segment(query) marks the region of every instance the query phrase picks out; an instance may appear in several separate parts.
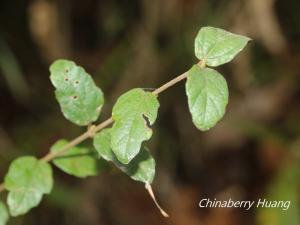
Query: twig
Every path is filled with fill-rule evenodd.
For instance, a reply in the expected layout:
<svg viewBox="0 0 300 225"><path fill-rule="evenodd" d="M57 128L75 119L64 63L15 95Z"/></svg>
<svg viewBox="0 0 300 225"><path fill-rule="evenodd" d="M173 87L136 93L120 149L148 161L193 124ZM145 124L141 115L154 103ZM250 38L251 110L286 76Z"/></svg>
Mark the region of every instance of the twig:
<svg viewBox="0 0 300 225"><path fill-rule="evenodd" d="M55 157L63 155L65 153L71 148L79 144L85 140L91 137L91 133L95 133L96 133L114 122L111 116L110 118L101 123L95 127L91 126L89 128L86 132L74 139L66 145L56 152L50 152L42 158L40 159L43 161L48 162L55 158ZM92 128L92 132L91 131Z"/></svg>
<svg viewBox="0 0 300 225"><path fill-rule="evenodd" d="M151 185L148 182L147 184L146 182L145 187L152 199L159 210L164 217L169 217L169 216L162 208L157 201L152 189Z"/></svg>
<svg viewBox="0 0 300 225"><path fill-rule="evenodd" d="M188 73L189 72L186 72L178 76L170 81L166 83L160 87L156 89L152 92L153 94L157 95L164 91L170 87L174 85L187 77Z"/></svg>
<svg viewBox="0 0 300 225"><path fill-rule="evenodd" d="M56 152L50 152L40 159L41 160L47 162L48 162L55 158L64 154L73 147L79 144L92 136L101 130L113 123L114 121L112 117L109 118L96 126L89 126L88 130L87 131L71 141L66 145ZM161 93L172 86L183 80L187 78L188 72L185 72L161 86L153 91L151 92L155 95L157 95ZM2 182L0 185L0 192L4 191L5 189L4 185ZM160 208L155 199L155 204Z"/></svg>

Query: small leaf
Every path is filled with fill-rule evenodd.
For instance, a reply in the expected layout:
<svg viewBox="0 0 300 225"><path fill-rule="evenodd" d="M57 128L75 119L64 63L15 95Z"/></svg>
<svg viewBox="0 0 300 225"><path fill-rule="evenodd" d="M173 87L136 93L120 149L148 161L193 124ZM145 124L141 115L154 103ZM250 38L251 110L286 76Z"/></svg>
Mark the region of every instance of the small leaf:
<svg viewBox="0 0 300 225"><path fill-rule="evenodd" d="M155 161L150 154L148 149L142 148L138 155L134 158L133 158L129 164L124 164L120 163L113 152L112 152L110 144L111 142L111 134L110 136L111 129L106 129L98 133L94 138L94 146L98 152L100 156L101 156L107 160L112 162L120 169L134 180L146 183L152 183L155 173Z"/></svg>
<svg viewBox="0 0 300 225"><path fill-rule="evenodd" d="M156 96L150 92L146 92L139 88L137 88L129 91L122 95L117 101L113 109L112 116L115 121L111 131L111 143L112 149L119 161L123 163L123 164L127 164L137 155L140 150L142 142L149 139L152 135L152 131L147 124L152 125L156 120L159 103Z"/></svg>
<svg viewBox="0 0 300 225"><path fill-rule="evenodd" d="M214 126L223 116L225 112L226 106L228 102L228 89L227 84L223 76L216 71L212 69L206 68L202 69L197 65L195 65L189 70L186 85L186 92L188 97L188 101L189 109L192 115L193 122L197 128L203 131L207 130Z"/></svg>
<svg viewBox="0 0 300 225"><path fill-rule="evenodd" d="M98 133L94 136L93 143L96 150L101 157L108 161L112 161L116 159L115 154L112 152L111 147L111 135L110 133L111 129L109 128L107 128Z"/></svg>
<svg viewBox="0 0 300 225"><path fill-rule="evenodd" d="M115 163L120 169L134 180L139 181L145 183L151 184L154 178L155 174L155 161L151 155L150 154L148 149L146 148L142 148L138 155L128 164L123 164L117 161L115 161Z"/></svg>
<svg viewBox="0 0 300 225"><path fill-rule="evenodd" d="M20 157L13 161L6 176L4 181L5 187L9 192L7 200L7 203L9 207L10 215L15 216L22 215L26 213L32 208L37 206L40 202L42 198L43 194L48 194L51 192L53 184L52 171L52 167L46 162L40 161L34 157L25 156L27 157Z"/></svg>
<svg viewBox="0 0 300 225"><path fill-rule="evenodd" d="M0 225L4 225L8 222L9 216L7 209L3 202L0 201Z"/></svg>
<svg viewBox="0 0 300 225"><path fill-rule="evenodd" d="M95 155L95 152L93 152L87 148L79 147L73 147L68 150L65 154L54 159L53 162L56 166L66 173L77 177L84 178L88 176L94 176L98 174L98 161ZM58 151L65 146L69 142L66 140L58 140L51 148L51 152L56 152Z"/></svg>
<svg viewBox="0 0 300 225"><path fill-rule="evenodd" d="M222 29L211 27L204 27L200 29L200 30L195 40L195 51L196 57L200 60L202 60L209 66L215 67L226 63L232 60L246 45L250 38L243 36L234 34L226 31Z"/></svg>
<svg viewBox="0 0 300 225"><path fill-rule="evenodd" d="M96 86L93 80L89 74L81 67L76 65L74 62L66 60L57 60L51 65L50 70L51 74L50 78L52 83L56 89L55 94L64 115L67 119L76 124L82 126L87 125L97 120L104 102L103 92Z"/></svg>

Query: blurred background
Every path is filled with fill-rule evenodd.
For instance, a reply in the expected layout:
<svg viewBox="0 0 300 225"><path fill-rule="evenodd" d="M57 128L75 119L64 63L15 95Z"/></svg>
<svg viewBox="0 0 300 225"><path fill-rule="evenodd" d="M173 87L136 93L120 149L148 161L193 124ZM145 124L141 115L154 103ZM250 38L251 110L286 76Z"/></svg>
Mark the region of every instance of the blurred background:
<svg viewBox="0 0 300 225"><path fill-rule="evenodd" d="M25 216L10 219L9 224L106 225L158 225L162 224L183 225L300 225L299 193L300 179L300 83L299 75L300 55L300 2L296 0L108 0L63 1L46 0L1 0L0 6L0 175L3 179L11 161L21 155L44 156L52 144L59 138L73 138L84 131L65 120L54 97L54 89L50 83L48 67L55 59L62 58L72 59L88 71L105 93L106 101L100 121L109 117L112 107L118 96L134 87L155 88L187 70L197 61L194 55L193 43L198 30L203 26L214 26L251 37L253 40L235 60L217 69L226 76L230 91L230 99L226 115L219 124L208 132L199 132L192 123L187 104L183 82L163 93L159 98L161 105L158 119L154 127L154 136L148 144L157 162L157 172L153 187L159 201L170 215L170 219L163 218L144 189L143 184L132 181L127 176L115 169L105 170L97 176L83 180L69 176L55 168L55 187L51 195L47 195L39 206ZM198 204L201 198L252 200L263 198L271 200L291 200L291 207L286 211L279 209L253 209L249 211L234 208L222 209L199 209Z"/></svg>

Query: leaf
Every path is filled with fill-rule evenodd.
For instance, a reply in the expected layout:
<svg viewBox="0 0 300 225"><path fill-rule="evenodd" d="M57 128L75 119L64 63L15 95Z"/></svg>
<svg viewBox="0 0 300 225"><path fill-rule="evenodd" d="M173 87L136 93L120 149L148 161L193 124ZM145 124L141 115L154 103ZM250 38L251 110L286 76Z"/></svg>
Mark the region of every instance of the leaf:
<svg viewBox="0 0 300 225"><path fill-rule="evenodd" d="M102 91L96 86L93 80L89 74L81 67L76 65L74 62L66 60L56 60L50 67L50 71L51 73L50 78L52 83L56 89L55 94L64 115L67 119L76 124L82 126L87 125L97 120L101 110L104 103L104 99Z"/></svg>
<svg viewBox="0 0 300 225"><path fill-rule="evenodd" d="M46 162L40 161L34 157L28 156L24 157L20 157L13 161L5 178L4 184L6 189L9 190L7 201L9 207L10 215L15 216L22 215L26 213L32 208L37 206L40 202L42 198L43 194L49 194L51 191L53 186L52 169L50 165Z"/></svg>
<svg viewBox="0 0 300 225"><path fill-rule="evenodd" d="M152 131L147 124L152 125L156 120L159 103L156 96L150 92L146 92L139 88L137 88L129 91L122 95L117 101L112 111L112 116L115 121L111 131L111 143L112 149L119 161L123 163L123 164L127 164L137 155L140 150L142 142L146 140L149 140L152 135Z"/></svg>
<svg viewBox="0 0 300 225"><path fill-rule="evenodd" d="M111 135L110 133L111 129L109 128L105 129L95 135L93 141L94 146L99 155L100 156L106 160L108 161L112 161L116 158L114 153L112 152L111 147Z"/></svg>
<svg viewBox="0 0 300 225"><path fill-rule="evenodd" d="M209 66L215 67L226 63L230 61L246 46L247 42L251 40L250 38L243 36L234 34L226 31L222 29L211 27L204 27L200 29L200 30L195 40L195 54L198 59L203 61Z"/></svg>
<svg viewBox="0 0 300 225"><path fill-rule="evenodd" d="M0 225L4 225L8 222L9 216L7 209L3 202L0 201Z"/></svg>
<svg viewBox="0 0 300 225"><path fill-rule="evenodd" d="M216 71L212 69L206 68L202 69L197 65L195 65L189 70L186 85L186 93L187 93L189 109L192 115L193 122L197 128L203 131L207 130L214 126L223 116L225 112L226 106L228 102L228 91L227 84L223 76Z"/></svg>
<svg viewBox="0 0 300 225"><path fill-rule="evenodd" d="M150 154L148 149L142 148L138 155L133 158L129 164L123 164L119 162L112 150L110 145L111 141L111 134L110 136L111 129L106 129L98 133L94 138L94 148L98 151L99 155L106 159L106 160L111 161L120 169L134 180L146 183L152 183L155 173L155 161Z"/></svg>
<svg viewBox="0 0 300 225"><path fill-rule="evenodd" d="M68 150L65 154L54 159L53 162L56 166L66 173L77 177L84 178L88 176L94 176L98 174L98 161L95 155L92 151L87 148L81 147L73 147ZM51 152L57 152L67 144L68 144L68 141L63 139L58 141L51 147Z"/></svg>
<svg viewBox="0 0 300 225"><path fill-rule="evenodd" d="M148 149L146 148L142 148L138 155L128 164L123 164L117 161L115 161L115 163L120 169L134 180L139 181L145 183L151 184L154 178L155 174L155 161L151 155L150 154Z"/></svg>

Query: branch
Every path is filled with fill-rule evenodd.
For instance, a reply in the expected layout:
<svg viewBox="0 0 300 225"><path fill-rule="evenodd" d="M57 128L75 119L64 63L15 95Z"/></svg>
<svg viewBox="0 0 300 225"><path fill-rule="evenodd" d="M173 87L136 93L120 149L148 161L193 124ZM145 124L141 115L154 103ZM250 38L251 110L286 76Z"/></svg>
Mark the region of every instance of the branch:
<svg viewBox="0 0 300 225"><path fill-rule="evenodd" d="M110 118L106 120L98 125L94 127L93 126L89 127L89 128L86 132L74 139L58 151L56 152L50 152L42 158L40 159L43 161L48 162L55 158L64 154L70 149L75 146L79 144L85 140L89 138L94 136L94 134L111 124L113 123L113 120L111 116Z"/></svg>
<svg viewBox="0 0 300 225"><path fill-rule="evenodd" d="M189 72L186 72L178 76L170 81L166 83L160 87L156 89L152 92L153 94L157 95L161 93L172 86L179 82L187 77L188 73Z"/></svg>
<svg viewBox="0 0 300 225"><path fill-rule="evenodd" d="M55 158L59 156L63 155L67 152L73 147L81 143L87 139L93 137L96 133L100 131L114 122L112 117L108 118L108 119L101 123L96 126L89 126L87 131L71 141L66 145L56 152L50 152L40 159L41 160L47 162L49 162ZM154 95L158 95L167 89L181 81L187 78L188 72L185 72L159 87L152 92ZM1 183L0 186L0 192L4 191L5 187L3 183Z"/></svg>

